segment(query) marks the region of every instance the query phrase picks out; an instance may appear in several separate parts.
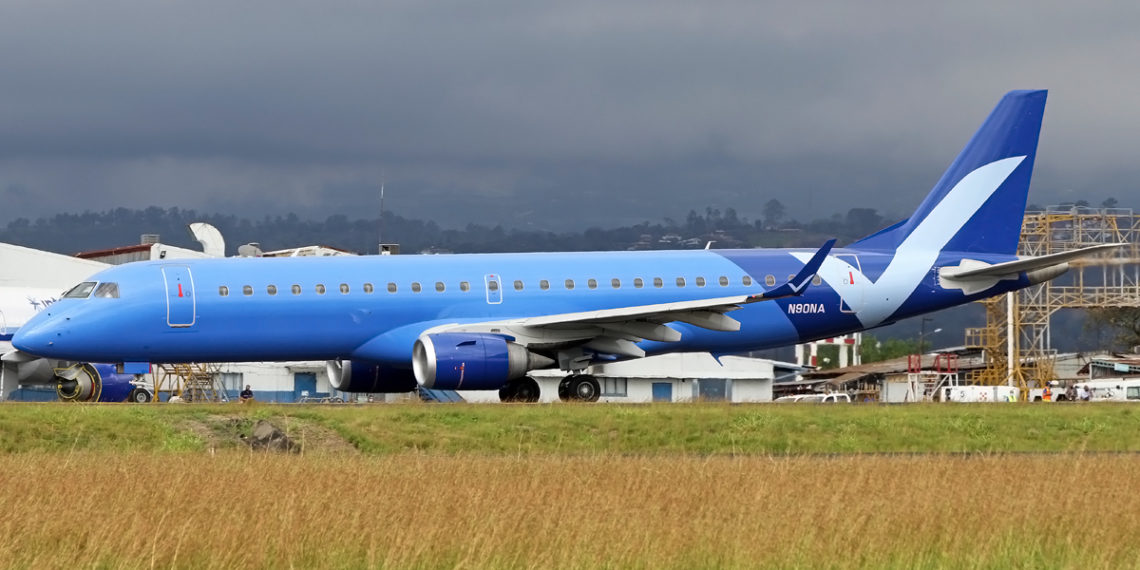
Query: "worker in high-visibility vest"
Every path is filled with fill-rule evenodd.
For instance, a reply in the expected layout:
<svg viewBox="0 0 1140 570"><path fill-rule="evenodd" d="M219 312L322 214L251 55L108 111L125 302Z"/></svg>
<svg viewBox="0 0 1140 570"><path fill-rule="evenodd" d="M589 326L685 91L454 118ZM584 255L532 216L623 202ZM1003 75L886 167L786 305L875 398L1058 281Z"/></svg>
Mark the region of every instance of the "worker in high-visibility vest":
<svg viewBox="0 0 1140 570"><path fill-rule="evenodd" d="M1049 385L1046 384L1043 391L1042 396L1043 401L1049 402L1052 398L1052 391Z"/></svg>

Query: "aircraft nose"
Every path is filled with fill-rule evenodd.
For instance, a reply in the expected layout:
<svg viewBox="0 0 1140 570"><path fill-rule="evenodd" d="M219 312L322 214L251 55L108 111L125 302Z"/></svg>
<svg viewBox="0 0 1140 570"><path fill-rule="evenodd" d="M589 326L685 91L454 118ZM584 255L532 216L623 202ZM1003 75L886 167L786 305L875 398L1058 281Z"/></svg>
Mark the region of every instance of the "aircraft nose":
<svg viewBox="0 0 1140 570"><path fill-rule="evenodd" d="M13 346L20 351L39 356L52 356L60 333L44 325L47 323L41 323L36 325L25 325L15 332L11 341Z"/></svg>

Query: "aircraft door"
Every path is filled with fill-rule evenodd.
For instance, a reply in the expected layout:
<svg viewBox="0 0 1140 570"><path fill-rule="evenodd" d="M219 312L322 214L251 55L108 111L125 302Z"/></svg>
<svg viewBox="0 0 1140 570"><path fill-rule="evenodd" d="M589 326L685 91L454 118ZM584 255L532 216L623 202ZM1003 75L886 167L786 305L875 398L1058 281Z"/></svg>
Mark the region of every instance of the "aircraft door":
<svg viewBox="0 0 1140 570"><path fill-rule="evenodd" d="M842 282L835 288L840 297L840 311L844 313L855 313L863 307L865 279L861 272L861 266L857 255L851 254L839 254L834 256L850 266L843 277Z"/></svg>
<svg viewBox="0 0 1140 570"><path fill-rule="evenodd" d="M499 276L495 274L485 274L486 299L488 304L502 304L502 299L501 282Z"/></svg>
<svg viewBox="0 0 1140 570"><path fill-rule="evenodd" d="M166 290L167 304L167 324L171 327L189 327L194 325L196 321L196 302L193 282L189 267L172 265L162 267Z"/></svg>

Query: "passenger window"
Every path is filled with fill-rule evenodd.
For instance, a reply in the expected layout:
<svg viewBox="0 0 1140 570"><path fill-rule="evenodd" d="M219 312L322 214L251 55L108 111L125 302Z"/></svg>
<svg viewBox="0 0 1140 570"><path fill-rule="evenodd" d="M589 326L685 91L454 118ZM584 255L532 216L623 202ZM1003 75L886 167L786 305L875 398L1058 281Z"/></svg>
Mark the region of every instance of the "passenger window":
<svg viewBox="0 0 1140 570"><path fill-rule="evenodd" d="M326 291L326 287L322 284L316 284L315 289L316 293L321 295L325 294Z"/></svg>
<svg viewBox="0 0 1140 570"><path fill-rule="evenodd" d="M748 275L744 275L742 278L742 284L745 286L751 286L753 283L752 278Z"/></svg>
<svg viewBox="0 0 1140 570"><path fill-rule="evenodd" d="M621 288L621 283L620 279L616 278L612 278L614 279L611 279L611 284L612 288L617 289Z"/></svg>
<svg viewBox="0 0 1140 570"><path fill-rule="evenodd" d="M299 295L302 291L302 287L298 284L293 284L291 287L292 294L297 295Z"/></svg>
<svg viewBox="0 0 1140 570"><path fill-rule="evenodd" d="M71 289L64 294L63 298L86 298L90 295L96 284L95 282L82 282Z"/></svg>
<svg viewBox="0 0 1140 570"><path fill-rule="evenodd" d="M267 293L272 296L277 294L277 290L276 286L271 284L267 286Z"/></svg>
<svg viewBox="0 0 1140 570"><path fill-rule="evenodd" d="M465 281L461 281L459 287L462 292L466 292L470 290L470 286L469 282Z"/></svg>
<svg viewBox="0 0 1140 570"><path fill-rule="evenodd" d="M769 274L765 276L765 285L769 287L771 287L775 285L776 284L776 280L774 276L774 275Z"/></svg>
<svg viewBox="0 0 1140 570"><path fill-rule="evenodd" d="M99 298L119 298L119 291L117 283L109 282L105 282L100 284L95 290L94 297Z"/></svg>
<svg viewBox="0 0 1140 570"><path fill-rule="evenodd" d="M659 288L663 287L663 282L662 278L656 276L653 280L653 284L655 288Z"/></svg>
<svg viewBox="0 0 1140 570"><path fill-rule="evenodd" d="M642 278L639 277L634 279L634 287L639 289L644 287L644 282Z"/></svg>
<svg viewBox="0 0 1140 570"><path fill-rule="evenodd" d="M374 291L373 284L371 283L364 283L363 285L363 289L364 293L368 294L372 294Z"/></svg>
<svg viewBox="0 0 1140 570"><path fill-rule="evenodd" d="M246 296L250 296L253 294L253 290L251 286L247 285L243 285L243 294Z"/></svg>
<svg viewBox="0 0 1140 570"><path fill-rule="evenodd" d="M411 289L413 293L420 293L422 289L421 286L422 285L418 282L413 282L411 285Z"/></svg>
<svg viewBox="0 0 1140 570"><path fill-rule="evenodd" d="M818 286L822 284L822 279L818 274L813 276L812 281L813 286Z"/></svg>
<svg viewBox="0 0 1140 570"><path fill-rule="evenodd" d="M436 282L435 286L435 290L438 292L444 292L446 287L445 286L443 282Z"/></svg>
<svg viewBox="0 0 1140 570"><path fill-rule="evenodd" d="M350 289L348 284L343 283L339 285L339 289L342 294L346 294L350 292Z"/></svg>
<svg viewBox="0 0 1140 570"><path fill-rule="evenodd" d="M793 274L789 274L787 278L787 281L790 282L794 280L795 279L795 275Z"/></svg>
<svg viewBox="0 0 1140 570"><path fill-rule="evenodd" d="M223 285L224 286L219 286L219 295L223 297L228 296L229 292L228 287Z"/></svg>
<svg viewBox="0 0 1140 570"><path fill-rule="evenodd" d="M387 289L389 293L396 293L398 289L397 284L392 282L387 283Z"/></svg>
<svg viewBox="0 0 1140 570"><path fill-rule="evenodd" d="M596 289L597 287L597 283L596 279L590 278L592 279L589 279L587 284L589 289Z"/></svg>
<svg viewBox="0 0 1140 570"><path fill-rule="evenodd" d="M495 280L492 280L487 282L488 289L492 292L495 292L499 290L499 282Z"/></svg>
<svg viewBox="0 0 1140 570"><path fill-rule="evenodd" d="M685 287L686 285L686 281L684 277L677 277L676 280L676 286L679 287Z"/></svg>
<svg viewBox="0 0 1140 570"><path fill-rule="evenodd" d="M548 290L549 288L549 281L544 279L540 281L540 289L544 290Z"/></svg>
<svg viewBox="0 0 1140 570"><path fill-rule="evenodd" d="M725 287L729 285L729 281L727 277L725 276L720 276L718 281L720 286Z"/></svg>
<svg viewBox="0 0 1140 570"><path fill-rule="evenodd" d="M705 287L706 283L705 278L700 276L695 278L695 283L697 287Z"/></svg>
<svg viewBox="0 0 1140 570"><path fill-rule="evenodd" d="M571 279L566 279L564 283L566 289L569 290L573 290L575 286L574 281Z"/></svg>
<svg viewBox="0 0 1140 570"><path fill-rule="evenodd" d="M524 288L524 283L520 280L515 280L514 283L514 289L517 291L522 291Z"/></svg>

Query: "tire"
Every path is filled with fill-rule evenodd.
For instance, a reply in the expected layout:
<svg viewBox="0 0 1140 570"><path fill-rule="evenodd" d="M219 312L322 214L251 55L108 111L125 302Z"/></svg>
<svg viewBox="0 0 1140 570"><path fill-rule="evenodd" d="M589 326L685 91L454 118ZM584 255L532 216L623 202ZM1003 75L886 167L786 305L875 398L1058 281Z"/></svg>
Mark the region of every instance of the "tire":
<svg viewBox="0 0 1140 570"><path fill-rule="evenodd" d="M510 381L499 390L499 397L501 402L509 403L518 401L517 385L515 381Z"/></svg>
<svg viewBox="0 0 1140 570"><path fill-rule="evenodd" d="M147 390L143 388L134 388L128 395L127 401L133 403L147 403L153 400L151 393Z"/></svg>
<svg viewBox="0 0 1140 570"><path fill-rule="evenodd" d="M577 378L577 375L570 375L561 380L558 386L558 395L560 400L564 402L571 401L571 395L570 386L573 380Z"/></svg>
<svg viewBox="0 0 1140 570"><path fill-rule="evenodd" d="M578 401L587 402L596 402L600 396L600 385L594 377L589 375L578 375L570 384L571 398Z"/></svg>
<svg viewBox="0 0 1140 570"><path fill-rule="evenodd" d="M537 382L532 378L528 376L515 381L515 401L531 403L535 403L539 401L540 397L540 388Z"/></svg>

